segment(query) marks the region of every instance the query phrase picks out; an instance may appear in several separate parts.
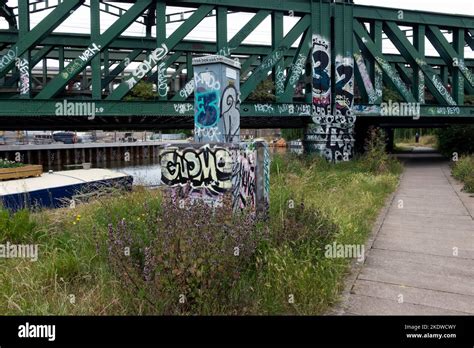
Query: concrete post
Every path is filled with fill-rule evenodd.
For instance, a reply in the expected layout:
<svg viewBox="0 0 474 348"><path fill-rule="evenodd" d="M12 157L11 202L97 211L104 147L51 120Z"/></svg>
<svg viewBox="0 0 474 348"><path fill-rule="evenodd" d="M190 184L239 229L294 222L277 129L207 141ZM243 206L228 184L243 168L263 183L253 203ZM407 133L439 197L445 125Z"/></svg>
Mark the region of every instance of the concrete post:
<svg viewBox="0 0 474 348"><path fill-rule="evenodd" d="M195 119L194 140L199 143L236 143L240 142L240 73L241 66L239 62L233 60L222 56L213 55L193 59L195 87Z"/></svg>

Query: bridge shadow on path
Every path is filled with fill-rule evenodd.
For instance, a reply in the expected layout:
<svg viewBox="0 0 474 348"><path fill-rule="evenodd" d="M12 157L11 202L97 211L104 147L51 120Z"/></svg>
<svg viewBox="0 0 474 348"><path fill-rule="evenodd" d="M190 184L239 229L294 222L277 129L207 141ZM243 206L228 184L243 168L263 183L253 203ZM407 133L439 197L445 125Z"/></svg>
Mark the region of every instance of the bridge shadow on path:
<svg viewBox="0 0 474 348"><path fill-rule="evenodd" d="M451 177L448 161L432 150L418 149L418 151L396 155L404 162L405 168L398 188L393 197L379 217L372 235L367 243L365 261L354 266L340 304L333 314L360 315L474 315L474 197L461 191L462 186Z"/></svg>

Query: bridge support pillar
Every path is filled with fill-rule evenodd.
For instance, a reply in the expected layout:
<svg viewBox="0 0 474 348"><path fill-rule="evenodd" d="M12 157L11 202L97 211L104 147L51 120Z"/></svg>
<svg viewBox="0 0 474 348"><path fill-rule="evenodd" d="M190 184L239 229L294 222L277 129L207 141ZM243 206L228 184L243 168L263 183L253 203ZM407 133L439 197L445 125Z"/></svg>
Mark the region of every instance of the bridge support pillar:
<svg viewBox="0 0 474 348"><path fill-rule="evenodd" d="M207 56L193 60L195 87L195 113L194 144L167 146L160 154L160 162L162 170L161 183L170 187L174 199L192 203L197 200L203 201L212 206L225 204L224 196L228 194L234 211L248 209L261 217L266 217L269 207L269 184L270 162L268 146L263 140L250 143L240 143L240 63L221 56Z"/></svg>
<svg viewBox="0 0 474 348"><path fill-rule="evenodd" d="M311 62L312 108L313 123L307 127L304 138L304 148L306 152L315 152L332 162L348 161L352 158L354 150L354 134L355 116L352 111L354 95L354 70L353 47L353 32L352 28L353 16L353 5L348 3L338 4L335 8L334 22L331 24L331 3L323 1L312 1L312 29L313 33L312 40Z"/></svg>
<svg viewBox="0 0 474 348"><path fill-rule="evenodd" d="M194 141L201 143L218 142L233 143L240 143L240 71L241 67L240 63L226 57L213 55L193 59L195 87L195 96Z"/></svg>

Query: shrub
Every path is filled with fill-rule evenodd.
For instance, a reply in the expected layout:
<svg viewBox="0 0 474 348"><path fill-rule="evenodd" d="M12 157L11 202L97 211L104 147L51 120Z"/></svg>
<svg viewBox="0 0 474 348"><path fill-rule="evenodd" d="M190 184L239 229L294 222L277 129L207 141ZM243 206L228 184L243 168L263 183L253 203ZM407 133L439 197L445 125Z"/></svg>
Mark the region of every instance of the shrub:
<svg viewBox="0 0 474 348"><path fill-rule="evenodd" d="M213 208L202 202L188 203L183 208L168 196L163 202L163 208L155 217L149 217L138 233L134 222L121 221L116 225L110 224L108 228L108 253L110 265L125 286L148 303L149 312L158 312L164 314L190 314L195 313L208 314L219 313L230 304L229 294L241 277L241 272L246 268L253 257L261 235L255 227L256 222L253 214L245 212L241 214L233 214L229 198L226 198L222 206Z"/></svg>
<svg viewBox="0 0 474 348"><path fill-rule="evenodd" d="M365 152L362 158L362 163L368 171L378 174L379 173L386 173L390 171L400 172L400 163L386 152L386 137L385 133L382 129L375 127L369 127L368 137L365 143Z"/></svg>
<svg viewBox="0 0 474 348"><path fill-rule="evenodd" d="M474 125L457 125L437 130L438 144L438 149L442 154L446 156L451 157L454 152L458 153L460 155L470 154L474 153Z"/></svg>
<svg viewBox="0 0 474 348"><path fill-rule="evenodd" d="M0 169L5 168L15 168L24 166L24 164L22 163L17 162L13 161L8 161L10 160L0 158Z"/></svg>
<svg viewBox="0 0 474 348"><path fill-rule="evenodd" d="M453 176L464 183L464 190L467 192L474 193L474 156L466 156L461 158L453 165L452 172Z"/></svg>

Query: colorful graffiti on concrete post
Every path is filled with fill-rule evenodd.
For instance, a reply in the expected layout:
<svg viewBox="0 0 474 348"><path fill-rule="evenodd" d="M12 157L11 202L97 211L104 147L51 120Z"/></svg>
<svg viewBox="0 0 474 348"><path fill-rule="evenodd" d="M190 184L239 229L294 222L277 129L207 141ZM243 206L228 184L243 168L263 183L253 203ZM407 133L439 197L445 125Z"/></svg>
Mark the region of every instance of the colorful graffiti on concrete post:
<svg viewBox="0 0 474 348"><path fill-rule="evenodd" d="M183 200L193 204L197 199L213 206L221 205L225 194L229 193L232 197L232 206L234 210L247 209L265 211L269 205L269 181L270 161L266 144L242 143L240 144L219 144L213 145L207 144L200 147L170 147L163 150L160 155L160 162L162 174L161 182L172 189L173 198ZM267 150L261 159L258 155L258 150L262 145ZM257 175L264 175L261 181L265 185L259 186ZM259 204L259 197L263 198L263 202ZM259 166L263 167L260 171L256 170Z"/></svg>
<svg viewBox="0 0 474 348"><path fill-rule="evenodd" d="M170 148L163 151L160 155L160 160L162 175L161 180L164 185L175 187L183 187L187 186L191 189L187 197L191 199L202 198L213 201L218 200L219 196L232 187L232 157L230 151L226 148L218 146L211 147L209 144L197 149L193 147L181 149L177 148Z"/></svg>
<svg viewBox="0 0 474 348"><path fill-rule="evenodd" d="M195 81L196 88L195 95L195 127L194 131L195 137L195 141L203 143L208 142L215 142L238 143L240 140L240 94L234 84L229 84L224 87L224 83L221 84L217 74L210 70L196 74Z"/></svg>
<svg viewBox="0 0 474 348"><path fill-rule="evenodd" d="M233 199L233 209L235 210L239 208L244 209L248 207L256 207L256 152L248 149L239 149L234 153L237 158L234 158L233 175L232 181L233 181L232 195Z"/></svg>
<svg viewBox="0 0 474 348"><path fill-rule="evenodd" d="M331 162L348 161L353 157L353 129L355 122L355 115L352 110L354 99L354 60L351 56L345 57L338 55L335 60L335 90L334 109L331 108L331 58L329 41L317 35L313 35L312 68L313 120L314 124L309 126L305 135L305 151L318 153Z"/></svg>
<svg viewBox="0 0 474 348"><path fill-rule="evenodd" d="M222 94L221 104L220 108L222 121L223 121L223 131L224 141L233 143L240 141L240 103L241 103L238 91L233 85L228 85L224 90Z"/></svg>

